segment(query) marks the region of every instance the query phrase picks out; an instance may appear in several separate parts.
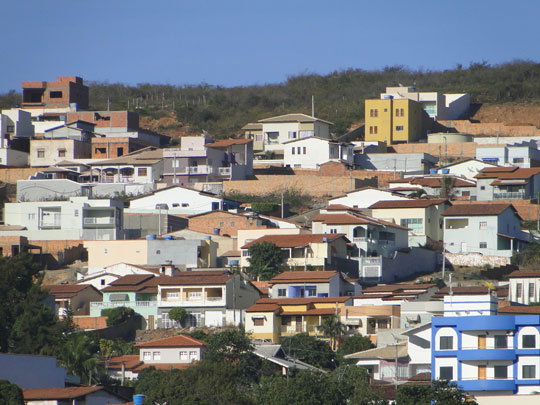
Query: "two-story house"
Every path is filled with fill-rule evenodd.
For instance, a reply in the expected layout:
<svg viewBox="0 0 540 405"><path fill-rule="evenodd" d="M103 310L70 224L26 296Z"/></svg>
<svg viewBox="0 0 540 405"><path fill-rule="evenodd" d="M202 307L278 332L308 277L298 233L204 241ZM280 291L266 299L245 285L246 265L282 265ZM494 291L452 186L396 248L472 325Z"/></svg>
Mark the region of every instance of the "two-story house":
<svg viewBox="0 0 540 405"><path fill-rule="evenodd" d="M105 199L90 199L86 197L70 197L68 201L41 201L6 203L4 207L4 224L9 225L16 225L22 229L16 230L0 230L0 235L17 235L24 236L31 240L115 240L122 234L122 214L123 208L121 202Z"/></svg>
<svg viewBox="0 0 540 405"><path fill-rule="evenodd" d="M410 177L402 179L394 180L389 181L389 189L392 191L402 193L406 195L417 193L423 190L426 196L433 197L442 197L446 194L448 198L472 199L476 199L476 181L470 179L462 178L450 175L432 175L420 177Z"/></svg>
<svg viewBox="0 0 540 405"><path fill-rule="evenodd" d="M334 141L326 138L312 137L299 138L293 139L283 142L284 154L284 158L283 162L285 167L316 169L322 164L332 161L342 162L349 165L354 165L354 154L353 145L349 143Z"/></svg>
<svg viewBox="0 0 540 405"><path fill-rule="evenodd" d="M520 168L516 166L502 167L486 168L482 170L475 176L477 181L477 191L476 193L478 201L507 200L522 199L528 199L535 198L540 190L540 167L528 168Z"/></svg>
<svg viewBox="0 0 540 405"><path fill-rule="evenodd" d="M537 142L534 140L530 142L524 142L520 144L508 145L484 145L476 148L476 159L487 163L491 163L500 166L516 166L520 168L525 168L538 167L540 164L540 151L538 148Z"/></svg>
<svg viewBox="0 0 540 405"><path fill-rule="evenodd" d="M249 260L250 255L249 248L258 243L267 242L272 243L281 249L283 256L284 264L292 268L304 269L311 268L315 270L325 270L331 266L335 267L337 264L337 258L347 258L349 249L348 245L349 241L344 234L300 234L296 235L267 235L252 241L240 247L241 251L240 267L244 268L249 266Z"/></svg>
<svg viewBox="0 0 540 405"><path fill-rule="evenodd" d="M102 299L102 295L94 286L87 284L60 284L56 285L43 285L42 289L54 297L55 307L55 311L59 319L63 319L71 310L74 316L82 315L89 315L90 311L90 302L98 301Z"/></svg>
<svg viewBox="0 0 540 405"><path fill-rule="evenodd" d="M423 245L429 240L438 241L442 240L443 236L442 219L441 214L449 205L449 201L442 199L419 199L415 200L385 201L380 201L370 206L367 212L371 216L409 228L409 246Z"/></svg>
<svg viewBox="0 0 540 405"><path fill-rule="evenodd" d="M274 342L279 342L281 337L294 335L300 333L307 333L312 336L324 337L319 327L326 318L332 315L336 315L341 307L351 305L352 301L351 297L312 297L310 298L265 298L259 300L245 311L245 330L256 340L262 340Z"/></svg>
<svg viewBox="0 0 540 405"><path fill-rule="evenodd" d="M326 139L330 139L330 133L333 123L303 114L288 114L259 120L258 122L262 127L249 124L245 128L246 137L252 138L255 143L254 150L273 155L274 158L283 158L284 154L284 143L290 140L300 139L310 137L314 137Z"/></svg>
<svg viewBox="0 0 540 405"><path fill-rule="evenodd" d="M442 213L444 220L444 243L446 251L453 253L479 253L490 256L503 256L508 257L512 256L513 252L518 251L528 243L529 236L520 230L520 218L513 206L509 204L455 204Z"/></svg>
<svg viewBox="0 0 540 405"><path fill-rule="evenodd" d="M352 296L360 293L362 289L361 285L356 280L352 280L344 277L343 274L336 271L287 271L279 274L267 282L269 286L269 298L295 298Z"/></svg>
<svg viewBox="0 0 540 405"><path fill-rule="evenodd" d="M517 303L527 305L534 303L540 302L540 270L533 271L517 270L508 275L509 283L509 291L508 300L513 303Z"/></svg>

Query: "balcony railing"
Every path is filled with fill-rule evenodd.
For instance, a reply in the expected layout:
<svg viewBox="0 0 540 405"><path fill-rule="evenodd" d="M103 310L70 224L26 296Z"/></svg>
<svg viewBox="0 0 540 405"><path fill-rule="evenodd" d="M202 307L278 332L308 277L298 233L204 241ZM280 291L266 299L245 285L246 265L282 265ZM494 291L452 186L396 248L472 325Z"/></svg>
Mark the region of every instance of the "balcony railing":
<svg viewBox="0 0 540 405"><path fill-rule="evenodd" d="M137 307L151 307L158 306L158 301L116 301L112 302L90 302L90 309L104 309L122 307L128 307L132 308Z"/></svg>
<svg viewBox="0 0 540 405"><path fill-rule="evenodd" d="M111 225L115 224L115 217L85 217L84 220L84 224L87 225Z"/></svg>
<svg viewBox="0 0 540 405"><path fill-rule="evenodd" d="M219 170L219 175L225 176L229 176L231 173L231 167L220 167Z"/></svg>
<svg viewBox="0 0 540 405"><path fill-rule="evenodd" d="M58 219L58 221L46 222L40 222L39 227L41 229L60 229L61 227L61 223Z"/></svg>
<svg viewBox="0 0 540 405"><path fill-rule="evenodd" d="M494 200L516 200L525 199L526 197L526 193L524 192L499 192L493 194Z"/></svg>
<svg viewBox="0 0 540 405"><path fill-rule="evenodd" d="M213 172L213 168L210 166L187 166L184 171L179 172L178 174L210 174Z"/></svg>

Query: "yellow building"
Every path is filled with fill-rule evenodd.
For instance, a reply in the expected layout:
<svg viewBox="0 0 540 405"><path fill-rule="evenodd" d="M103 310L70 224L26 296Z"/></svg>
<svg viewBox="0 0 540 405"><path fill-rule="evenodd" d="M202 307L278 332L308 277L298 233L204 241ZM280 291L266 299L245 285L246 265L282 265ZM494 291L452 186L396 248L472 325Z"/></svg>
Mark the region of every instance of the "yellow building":
<svg viewBox="0 0 540 405"><path fill-rule="evenodd" d="M384 141L388 144L411 142L417 142L422 136L422 131L423 113L422 104L412 100L387 98L388 99L375 99L365 100L365 141Z"/></svg>
<svg viewBox="0 0 540 405"><path fill-rule="evenodd" d="M281 337L294 335L300 333L306 333L312 336L323 337L322 333L318 328L325 318L338 313L342 307L351 305L352 301L350 296L344 297L287 298L279 299L266 298L258 300L254 305L246 310L245 325L246 331L250 334L252 339L269 340L277 343Z"/></svg>

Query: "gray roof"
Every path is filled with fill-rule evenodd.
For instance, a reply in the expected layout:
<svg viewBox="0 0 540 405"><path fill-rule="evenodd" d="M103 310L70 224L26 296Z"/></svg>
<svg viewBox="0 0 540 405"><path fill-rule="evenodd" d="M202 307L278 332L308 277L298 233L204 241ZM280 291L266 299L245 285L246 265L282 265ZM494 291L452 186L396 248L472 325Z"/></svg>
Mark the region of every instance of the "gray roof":
<svg viewBox="0 0 540 405"><path fill-rule="evenodd" d="M396 355L396 345L386 346L387 347L376 348L354 353L344 356L345 358L358 359L362 359L366 360L371 359L384 359L391 360L395 359ZM402 358L408 356L408 349L407 344L403 342L404 343L398 343L397 348L397 352L398 358Z"/></svg>
<svg viewBox="0 0 540 405"><path fill-rule="evenodd" d="M293 368L323 372L325 371L314 366L308 364L299 360L288 358L282 350L281 345L277 344L263 344L261 345L255 345L253 353L258 356L271 362L279 365L288 369Z"/></svg>
<svg viewBox="0 0 540 405"><path fill-rule="evenodd" d="M300 122L304 123L309 122L315 122L317 121L326 123L330 125L334 123L320 119L305 114L297 113L293 114L287 114L279 116L272 117L264 119L257 121L260 123L271 123L294 122Z"/></svg>

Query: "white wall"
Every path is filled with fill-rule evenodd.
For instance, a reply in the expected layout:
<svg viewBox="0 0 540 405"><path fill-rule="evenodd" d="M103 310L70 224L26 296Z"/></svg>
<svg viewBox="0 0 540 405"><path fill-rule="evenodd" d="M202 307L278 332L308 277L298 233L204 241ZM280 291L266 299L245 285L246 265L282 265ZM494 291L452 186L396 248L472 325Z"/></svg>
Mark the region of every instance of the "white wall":
<svg viewBox="0 0 540 405"><path fill-rule="evenodd" d="M402 200L407 200L408 198L396 195L388 191L369 188L351 192L342 197L339 197L329 200L329 205L338 204L347 206L353 208L367 208L379 201Z"/></svg>
<svg viewBox="0 0 540 405"><path fill-rule="evenodd" d="M28 166L29 154L25 152L22 152L17 150L5 148L0 148L0 166L23 167Z"/></svg>
<svg viewBox="0 0 540 405"><path fill-rule="evenodd" d="M201 358L201 351L200 347L181 347L171 348L159 347L155 348L147 347L140 347L140 360L147 364L156 364L179 363L190 363L193 361L199 361ZM180 352L187 352L187 359L180 359ZM149 352L152 357L149 359L145 359L144 354ZM154 355L155 353L159 353L159 359L156 359ZM190 352L195 352L195 355L190 358Z"/></svg>

